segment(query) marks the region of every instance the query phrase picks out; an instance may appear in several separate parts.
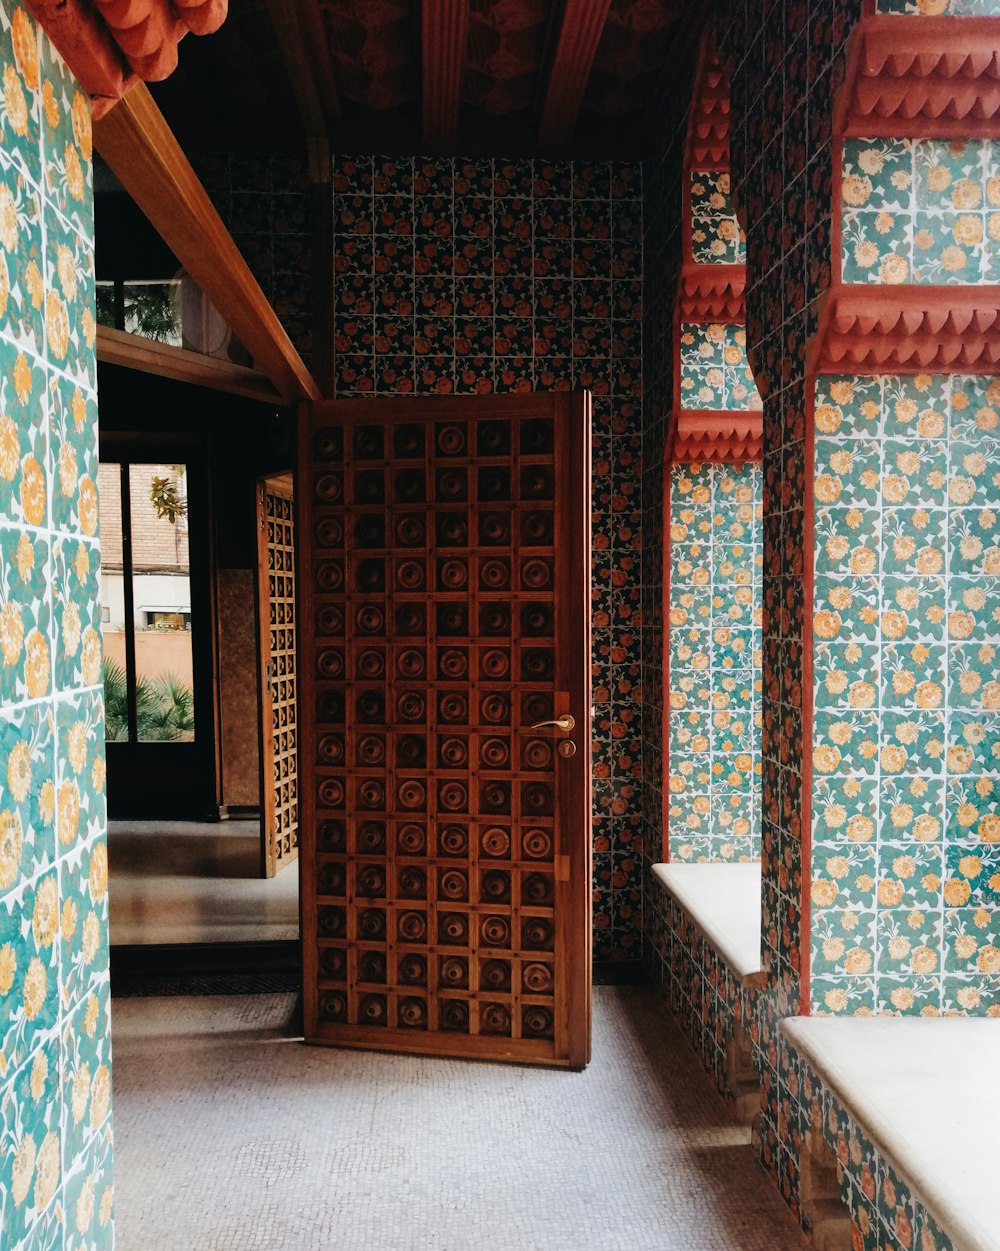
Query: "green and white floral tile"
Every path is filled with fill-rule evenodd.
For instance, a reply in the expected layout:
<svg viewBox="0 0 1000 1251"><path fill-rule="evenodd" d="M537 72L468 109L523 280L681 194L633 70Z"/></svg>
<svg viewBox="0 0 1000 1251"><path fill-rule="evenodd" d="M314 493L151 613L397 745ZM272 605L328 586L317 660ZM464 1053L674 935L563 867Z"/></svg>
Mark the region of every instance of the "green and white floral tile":
<svg viewBox="0 0 1000 1251"><path fill-rule="evenodd" d="M52 485L52 523L54 528L94 537L98 531L97 484L98 464L96 395L61 375L52 374L48 386L52 464L49 472Z"/></svg>
<svg viewBox="0 0 1000 1251"><path fill-rule="evenodd" d="M879 818L878 839L913 841L920 843L939 843L945 838L945 783L941 778L905 775L901 776L888 776L881 779L876 799Z"/></svg>
<svg viewBox="0 0 1000 1251"><path fill-rule="evenodd" d="M977 906L981 905L993 908L1000 907L1000 844L971 846L949 845L946 850L944 897L945 908L969 905Z"/></svg>
<svg viewBox="0 0 1000 1251"><path fill-rule="evenodd" d="M878 212L856 210L843 212L842 221L842 280L848 283L877 282L884 285L906 282L911 279L911 223L906 215L883 210Z"/></svg>
<svg viewBox="0 0 1000 1251"><path fill-rule="evenodd" d="M943 921L941 912L937 909L930 911L915 907L911 908L881 908L877 915L877 938L878 950L876 970L879 975L886 973L907 977L914 975L926 977L938 974L941 970Z"/></svg>
<svg viewBox="0 0 1000 1251"><path fill-rule="evenodd" d="M688 365L683 368L681 383L681 407L687 409L724 410L729 408L725 369L721 366Z"/></svg>
<svg viewBox="0 0 1000 1251"><path fill-rule="evenodd" d="M63 1099L67 1114L65 1120L64 1166L69 1173L72 1163L111 1125L110 1032L110 984L106 979L96 983L72 1008L68 1017L70 1028L64 1031L62 1038Z"/></svg>
<svg viewBox="0 0 1000 1251"><path fill-rule="evenodd" d="M38 699L50 690L50 658L47 638L51 613L50 590L47 584L49 545L40 530L0 526L0 703L10 703L22 699Z"/></svg>
<svg viewBox="0 0 1000 1251"><path fill-rule="evenodd" d="M930 508L944 506L948 497L947 445L940 439L905 440L886 438L883 444L883 473L881 483L882 500L887 505L905 505ZM860 499L857 503L865 503L868 499Z"/></svg>
<svg viewBox="0 0 1000 1251"><path fill-rule="evenodd" d="M26 1058L17 1071L7 1071L0 1101L0 1157L10 1160L9 1185L0 1204L0 1235L3 1247L15 1247L47 1209L53 1208L61 1170L60 1079L60 1058L58 1034L51 1032L40 1040L32 1054ZM50 1236L51 1224L47 1223L43 1236Z"/></svg>
<svg viewBox="0 0 1000 1251"><path fill-rule="evenodd" d="M672 712L669 721L669 750L672 755L680 752L695 754L708 751L712 733L711 716L706 712L692 711Z"/></svg>
<svg viewBox="0 0 1000 1251"><path fill-rule="evenodd" d="M814 515L815 551L815 570L817 574L835 574L870 575L878 572L881 541L882 517L877 508L829 507L817 502Z"/></svg>
<svg viewBox="0 0 1000 1251"><path fill-rule="evenodd" d="M817 908L840 907L869 910L874 907L876 880L876 849L869 844L855 844L825 839L814 843L813 855L814 871L812 894L814 904Z"/></svg>
<svg viewBox="0 0 1000 1251"><path fill-rule="evenodd" d="M949 515L948 554L951 572L958 574L988 574L995 577L1000 573L1000 503L993 507L977 509L971 508L953 508Z"/></svg>
<svg viewBox="0 0 1000 1251"><path fill-rule="evenodd" d="M948 379L949 386L950 428L951 437L979 443L985 448L992 448L1000 436L1000 378L981 376L963 376L955 375Z"/></svg>
<svg viewBox="0 0 1000 1251"><path fill-rule="evenodd" d="M913 219L912 277L915 282L927 284L974 283L987 281L986 246L986 225L982 214L916 209Z"/></svg>
<svg viewBox="0 0 1000 1251"><path fill-rule="evenodd" d="M1000 584L995 577L957 574L950 579L948 590L948 624L949 636L955 641L990 642L995 643L1000 641Z"/></svg>
<svg viewBox="0 0 1000 1251"><path fill-rule="evenodd" d="M881 650L882 677L881 700L882 708L929 709L941 707L945 698L945 675L946 649L943 644L918 642L886 645Z"/></svg>
<svg viewBox="0 0 1000 1251"><path fill-rule="evenodd" d="M881 841L878 848L877 899L881 908L935 909L940 906L943 865L943 847L939 844Z"/></svg>
<svg viewBox="0 0 1000 1251"><path fill-rule="evenodd" d="M112 1152L111 1135L107 1129L94 1139L84 1154L74 1162L74 1173L65 1180L65 1217L68 1234L67 1247L74 1251L79 1248L89 1251L110 1251L114 1244L113 1224L114 1194L112 1179Z"/></svg>
<svg viewBox="0 0 1000 1251"><path fill-rule="evenodd" d="M870 438L880 435L882 411L882 380L878 378L862 377L837 378L821 376L816 381L814 415L817 437L845 439Z"/></svg>
<svg viewBox="0 0 1000 1251"><path fill-rule="evenodd" d="M101 835L85 843L79 843L63 858L60 868L62 891L60 925L64 992L71 1001L80 997L108 972L109 913L107 895L107 852L105 836Z"/></svg>
<svg viewBox="0 0 1000 1251"><path fill-rule="evenodd" d="M880 581L880 626L882 639L887 643L943 642L946 631L946 607L945 578L937 576L921 576L915 577L887 574Z"/></svg>
<svg viewBox="0 0 1000 1251"><path fill-rule="evenodd" d="M39 869L54 861L54 737L51 712L42 705L35 704L7 712L0 723L0 761L4 762L0 783L0 891L5 891L35 876Z"/></svg>
<svg viewBox="0 0 1000 1251"><path fill-rule="evenodd" d="M845 975L868 977L875 967L876 930L876 911L832 907L822 908L817 903L817 893L814 882L811 928L812 966L814 976L820 978L833 975Z"/></svg>
<svg viewBox="0 0 1000 1251"><path fill-rule="evenodd" d="M59 536L53 543L53 587L56 643L55 670L57 686L62 690L96 686L101 680L103 646L100 628L100 556L98 545L88 540Z"/></svg>
<svg viewBox="0 0 1000 1251"><path fill-rule="evenodd" d="M48 484L47 479L48 447L46 414L44 401L45 375L41 365L0 332L0 514L5 521L38 527L46 525L48 520Z"/></svg>
<svg viewBox="0 0 1000 1251"><path fill-rule="evenodd" d="M994 775L971 773L965 776L952 776L947 783L947 837L961 846L971 841L989 845L1000 843L1000 777L994 770Z"/></svg>
<svg viewBox="0 0 1000 1251"><path fill-rule="evenodd" d="M944 375L919 374L913 375L886 376L869 381L882 382L882 413L880 419L883 437L912 440L939 439L947 436L951 401L951 379Z"/></svg>
<svg viewBox="0 0 1000 1251"><path fill-rule="evenodd" d="M871 139L860 138L845 140L843 148L842 201L846 209L864 209L868 211L906 212L912 205L914 171L913 166L913 141L905 139Z"/></svg>
<svg viewBox="0 0 1000 1251"><path fill-rule="evenodd" d="M980 906L946 908L943 915L945 971L951 974L1000 976L1000 909Z"/></svg>
<svg viewBox="0 0 1000 1251"><path fill-rule="evenodd" d="M938 975L922 976L911 973L898 976L884 972L878 977L877 988L878 998L876 1008L878 1015L939 1015L942 1003L941 980Z"/></svg>
<svg viewBox="0 0 1000 1251"><path fill-rule="evenodd" d="M40 355L44 349L43 331L42 232L40 200L36 186L30 181L23 168L0 150L0 319L6 337L19 348L31 354Z"/></svg>
<svg viewBox="0 0 1000 1251"><path fill-rule="evenodd" d="M978 437L972 442L953 437L948 450L949 499L953 505L985 507L1000 500L1000 443Z"/></svg>
<svg viewBox="0 0 1000 1251"><path fill-rule="evenodd" d="M985 1015L993 1017L1000 1017L1000 975L981 974L977 975L945 975L942 980L942 1011L949 1015Z"/></svg>
<svg viewBox="0 0 1000 1251"><path fill-rule="evenodd" d="M879 610L878 597L879 585L877 579L865 576L839 577L819 575L814 580L814 630L817 640L863 643L876 641L878 636ZM877 554L863 544L854 551L866 550L877 562ZM829 545L821 539L819 523L817 519L816 534L825 549ZM871 561L865 559L857 563L867 568ZM817 573L821 563L817 558Z"/></svg>
<svg viewBox="0 0 1000 1251"><path fill-rule="evenodd" d="M814 664L817 677L814 690L816 708L872 708L877 703L879 680L879 648L873 644L847 643L823 643L815 645Z"/></svg>
<svg viewBox="0 0 1000 1251"><path fill-rule="evenodd" d="M986 16L1000 14L1000 0L876 0L876 11L882 13L895 13L919 16Z"/></svg>
<svg viewBox="0 0 1000 1251"><path fill-rule="evenodd" d="M869 844L876 838L877 828L872 815L877 809L877 779L871 778L836 776L814 777L812 792L813 830L817 845L829 846L835 843Z"/></svg>
<svg viewBox="0 0 1000 1251"><path fill-rule="evenodd" d="M730 191L730 176L728 171L691 171L692 261L701 264L744 264L746 259L745 239L732 205Z"/></svg>
<svg viewBox="0 0 1000 1251"><path fill-rule="evenodd" d="M56 873L50 869L33 881L0 897L0 1051L11 1070L21 1064L45 1034L56 1026L58 1006L58 951L59 903Z"/></svg>
<svg viewBox="0 0 1000 1251"><path fill-rule="evenodd" d="M977 713L989 711L1000 711L1000 682L997 677L998 669L998 653L996 645L991 643L961 643L948 645L948 664L949 683L947 697L949 707Z"/></svg>
<svg viewBox="0 0 1000 1251"><path fill-rule="evenodd" d="M61 217L51 213L46 221L45 309L46 350L50 363L58 369L64 371L80 385L92 392L96 387L96 360L93 349L96 341L94 255L89 239L79 234Z"/></svg>
<svg viewBox="0 0 1000 1251"><path fill-rule="evenodd" d="M60 853L74 846L78 839L89 842L104 831L106 819L104 726L102 698L96 691L76 696L60 696L57 706L57 730L56 773L57 803L56 829Z"/></svg>
<svg viewBox="0 0 1000 1251"><path fill-rule="evenodd" d="M944 508L902 507L883 509L881 539L881 570L886 573L917 574L925 575L942 573L947 549L948 513Z"/></svg>
<svg viewBox="0 0 1000 1251"><path fill-rule="evenodd" d="M887 710L882 712L879 736L878 764L883 777L904 774L921 773L927 775L941 774L944 770L945 748L945 725L943 713L934 711L906 712Z"/></svg>
<svg viewBox="0 0 1000 1251"><path fill-rule="evenodd" d="M761 403L746 356L746 332L743 326L718 323L685 323L680 327L681 389L681 406L686 409L730 409L747 411L761 408Z"/></svg>
<svg viewBox="0 0 1000 1251"><path fill-rule="evenodd" d="M875 980L869 975L848 976L840 975L824 975L814 972L811 981L812 1013L819 1016L836 1015L873 1015L875 1008Z"/></svg>
<svg viewBox="0 0 1000 1251"><path fill-rule="evenodd" d="M853 440L849 442L817 438L815 446L816 475L814 484L815 498L824 504L833 505L841 503L845 498L855 507L878 505L882 466L882 446L877 440Z"/></svg>
<svg viewBox="0 0 1000 1251"><path fill-rule="evenodd" d="M94 235L93 201L92 124L87 98L48 40L43 37L40 42L43 95L42 100L45 190L56 210L84 239L91 240Z"/></svg>
<svg viewBox="0 0 1000 1251"><path fill-rule="evenodd" d="M1000 715L991 713L975 717L960 711L951 717L947 729L947 762L949 771L953 776L965 774L1000 774Z"/></svg>
<svg viewBox="0 0 1000 1251"><path fill-rule="evenodd" d="M41 104L44 88L39 61L39 41L35 23L23 6L4 3L0 8L0 64L3 68L0 108L0 148L14 159L37 187L41 185L41 153L39 143Z"/></svg>

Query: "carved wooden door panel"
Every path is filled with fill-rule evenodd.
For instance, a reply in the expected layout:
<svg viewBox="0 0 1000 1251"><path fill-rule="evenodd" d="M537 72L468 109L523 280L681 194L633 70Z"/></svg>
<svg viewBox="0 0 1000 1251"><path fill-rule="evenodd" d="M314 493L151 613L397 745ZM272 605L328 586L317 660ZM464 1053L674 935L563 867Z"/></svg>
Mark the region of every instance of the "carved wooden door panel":
<svg viewBox="0 0 1000 1251"><path fill-rule="evenodd" d="M263 479L258 484L258 616L260 632L261 758L262 872L269 877L298 857L299 825L296 661L297 657L295 585L295 521L291 475L287 480Z"/></svg>
<svg viewBox="0 0 1000 1251"><path fill-rule="evenodd" d="M299 469L302 919L306 1039L312 1042L583 1067L590 1050L590 881L589 396L540 394L499 397L385 399L317 403L303 406Z"/></svg>

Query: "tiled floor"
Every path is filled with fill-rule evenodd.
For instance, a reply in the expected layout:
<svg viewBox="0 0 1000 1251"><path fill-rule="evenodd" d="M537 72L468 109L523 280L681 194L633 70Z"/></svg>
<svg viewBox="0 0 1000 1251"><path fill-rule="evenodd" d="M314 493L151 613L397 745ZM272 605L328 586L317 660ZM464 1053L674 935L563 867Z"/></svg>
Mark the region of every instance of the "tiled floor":
<svg viewBox="0 0 1000 1251"><path fill-rule="evenodd" d="M595 988L595 1059L584 1074L309 1048L287 1037L292 997L121 1000L113 1008L118 1251L546 1251L787 1251L807 1245L751 1154L747 1131L732 1125L701 1068L648 988Z"/></svg>
<svg viewBox="0 0 1000 1251"><path fill-rule="evenodd" d="M259 877L260 832L258 822L233 820L219 823L114 821L109 824L110 932L112 945L283 940L298 938L298 866L293 862L270 880Z"/></svg>

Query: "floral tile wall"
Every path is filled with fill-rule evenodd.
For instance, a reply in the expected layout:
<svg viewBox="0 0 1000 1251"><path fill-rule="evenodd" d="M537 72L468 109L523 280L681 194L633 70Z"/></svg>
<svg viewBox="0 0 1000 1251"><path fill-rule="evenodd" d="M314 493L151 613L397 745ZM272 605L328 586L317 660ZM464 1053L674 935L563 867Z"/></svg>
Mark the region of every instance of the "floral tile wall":
<svg viewBox="0 0 1000 1251"><path fill-rule="evenodd" d="M842 187L842 281L849 283L975 284L1000 282L1000 148L991 141L887 139L849 139L844 141Z"/></svg>
<svg viewBox="0 0 1000 1251"><path fill-rule="evenodd" d="M640 841L643 796L641 639L642 363L642 178L637 165L533 160L353 157L334 158L335 364L336 396L463 394L588 388L593 396L592 561L595 959L635 961L642 955L642 867Z"/></svg>
<svg viewBox="0 0 1000 1251"><path fill-rule="evenodd" d="M1000 457L1000 380L986 377L919 375L822 378L817 385L815 412L815 569L811 996L816 1013L968 1013L1000 1016Z"/></svg>
<svg viewBox="0 0 1000 1251"><path fill-rule="evenodd" d="M986 16L1000 14L1000 0L876 0L876 11L882 13L893 13L924 16Z"/></svg>
<svg viewBox="0 0 1000 1251"><path fill-rule="evenodd" d="M739 465L681 465L671 469L669 525L670 529L669 646L670 697L668 838L670 859L689 861L746 861L760 857L760 714L761 682L762 470L758 464Z"/></svg>
<svg viewBox="0 0 1000 1251"><path fill-rule="evenodd" d="M783 1108L784 1117L799 1139L815 1126L837 1158L837 1190L852 1220L852 1247L858 1251L882 1251L886 1248L927 1251L954 1251L954 1244L887 1158L876 1148L862 1127L810 1065L809 1060L782 1037L793 1093Z"/></svg>
<svg viewBox="0 0 1000 1251"><path fill-rule="evenodd" d="M98 571L96 475L97 435L90 110L88 101L23 6L0 0L0 682L0 1244L5 1248L109 1248L113 1245L105 777L99 622L94 620Z"/></svg>
<svg viewBox="0 0 1000 1251"><path fill-rule="evenodd" d="M689 323L680 325L680 363L681 367L680 398L681 407L690 410L760 410L762 404L746 354L746 329L740 325L716 323L705 324Z"/></svg>
<svg viewBox="0 0 1000 1251"><path fill-rule="evenodd" d="M699 264L744 264L746 259L746 240L733 206L731 196L731 178L728 171L692 171L690 178L691 240L690 260Z"/></svg>

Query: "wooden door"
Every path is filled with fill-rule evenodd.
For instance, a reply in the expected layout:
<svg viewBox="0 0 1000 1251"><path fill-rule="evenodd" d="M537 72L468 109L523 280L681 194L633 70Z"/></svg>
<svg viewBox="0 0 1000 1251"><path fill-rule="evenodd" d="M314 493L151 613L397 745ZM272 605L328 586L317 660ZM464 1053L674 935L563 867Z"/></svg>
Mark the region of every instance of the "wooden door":
<svg viewBox="0 0 1000 1251"><path fill-rule="evenodd" d="M296 668L297 656L295 586L295 520L291 474L281 478L262 479L258 484L258 603L261 718L261 869L269 878L298 857L298 765Z"/></svg>
<svg viewBox="0 0 1000 1251"><path fill-rule="evenodd" d="M588 395L535 395L500 397L381 399L304 405L299 468L302 912L306 1039L311 1042L582 1067L589 1060L591 945L589 526L590 471Z"/></svg>

